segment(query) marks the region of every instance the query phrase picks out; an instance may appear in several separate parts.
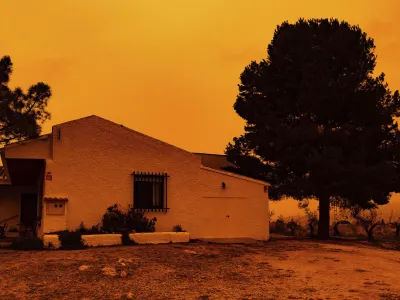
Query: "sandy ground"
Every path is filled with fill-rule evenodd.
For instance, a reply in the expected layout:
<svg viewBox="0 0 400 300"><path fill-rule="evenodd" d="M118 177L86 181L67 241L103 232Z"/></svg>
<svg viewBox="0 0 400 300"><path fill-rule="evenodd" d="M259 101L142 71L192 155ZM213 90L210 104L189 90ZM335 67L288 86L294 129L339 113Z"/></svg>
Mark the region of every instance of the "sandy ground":
<svg viewBox="0 0 400 300"><path fill-rule="evenodd" d="M68 251L17 251L0 249L0 299L152 299L400 299L400 251L388 250L346 242L319 242L303 240L273 240L265 243L253 244L208 244L204 243L157 245L127 246Z"/></svg>

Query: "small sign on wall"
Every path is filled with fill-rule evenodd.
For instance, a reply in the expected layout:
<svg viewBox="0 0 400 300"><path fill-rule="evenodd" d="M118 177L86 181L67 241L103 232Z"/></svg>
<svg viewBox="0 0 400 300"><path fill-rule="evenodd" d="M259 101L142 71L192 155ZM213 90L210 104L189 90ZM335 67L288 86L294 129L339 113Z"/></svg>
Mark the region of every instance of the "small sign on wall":
<svg viewBox="0 0 400 300"><path fill-rule="evenodd" d="M45 179L51 181L52 181L52 173L50 172L46 172L46 174Z"/></svg>
<svg viewBox="0 0 400 300"><path fill-rule="evenodd" d="M65 215L65 202L63 201L58 202L52 201L47 203L47 207L46 214L49 215Z"/></svg>

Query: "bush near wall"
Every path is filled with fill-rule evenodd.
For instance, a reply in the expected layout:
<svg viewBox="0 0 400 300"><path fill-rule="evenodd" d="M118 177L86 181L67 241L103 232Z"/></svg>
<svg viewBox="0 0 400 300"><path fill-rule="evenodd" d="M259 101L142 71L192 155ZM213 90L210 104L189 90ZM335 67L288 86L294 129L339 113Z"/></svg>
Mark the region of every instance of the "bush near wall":
<svg viewBox="0 0 400 300"><path fill-rule="evenodd" d="M122 233L121 239L122 245L134 245L136 243L130 239L129 234L137 232L154 232L155 228L156 218L149 219L141 212L134 211L132 207L125 213L120 209L118 203L108 207L102 218L102 224L93 225L90 229L85 227L83 221L76 230L72 231L66 230L48 233L58 235L62 249L83 249L87 247L82 239L82 235L106 234L115 233Z"/></svg>
<svg viewBox="0 0 400 300"><path fill-rule="evenodd" d="M186 232L180 224L178 224L174 226L172 230L174 232Z"/></svg>
<svg viewBox="0 0 400 300"><path fill-rule="evenodd" d="M102 218L102 230L108 233L123 233L127 231L134 232L155 232L155 224L157 220L156 218L149 219L145 216L143 212L135 211L131 205L126 213L125 213L120 209L118 204L115 204L109 207L108 207L106 212Z"/></svg>
<svg viewBox="0 0 400 300"><path fill-rule="evenodd" d="M102 234L106 234L109 233L102 228L101 228L100 224L94 225L89 229L88 227L87 229L82 221L79 227L76 231L78 231L83 235L87 235Z"/></svg>
<svg viewBox="0 0 400 300"><path fill-rule="evenodd" d="M114 233L123 231L126 216L125 215L119 208L119 204L115 204L109 207L108 206L106 213L103 215L102 220L102 229L108 233Z"/></svg>
<svg viewBox="0 0 400 300"><path fill-rule="evenodd" d="M79 230L73 231L63 230L65 231L60 231L49 233L52 234L57 234L61 244L61 249L75 250L87 248L87 247L82 239L82 234Z"/></svg>

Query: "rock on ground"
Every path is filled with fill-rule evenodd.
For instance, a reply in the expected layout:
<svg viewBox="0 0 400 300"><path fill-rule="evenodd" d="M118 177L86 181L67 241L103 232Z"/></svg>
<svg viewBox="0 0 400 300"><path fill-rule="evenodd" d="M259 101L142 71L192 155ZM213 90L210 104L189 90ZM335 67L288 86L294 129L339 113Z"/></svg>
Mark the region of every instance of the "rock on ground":
<svg viewBox="0 0 400 300"><path fill-rule="evenodd" d="M90 267L86 265L83 265L79 267L79 271L84 271L88 269Z"/></svg>
<svg viewBox="0 0 400 300"><path fill-rule="evenodd" d="M102 270L103 274L105 275L112 276L116 276L117 274L116 270L114 269L116 268L108 267L104 267Z"/></svg>
<svg viewBox="0 0 400 300"><path fill-rule="evenodd" d="M134 296L132 292L128 292L126 296L128 300L129 299L133 299L133 295Z"/></svg>

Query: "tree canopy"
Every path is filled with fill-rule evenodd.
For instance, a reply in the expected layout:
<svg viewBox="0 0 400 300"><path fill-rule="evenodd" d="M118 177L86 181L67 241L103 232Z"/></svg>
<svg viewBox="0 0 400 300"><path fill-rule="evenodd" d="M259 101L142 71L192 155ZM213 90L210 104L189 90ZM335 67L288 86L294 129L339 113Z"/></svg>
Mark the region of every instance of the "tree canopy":
<svg viewBox="0 0 400 300"><path fill-rule="evenodd" d="M239 167L232 171L267 180L271 183L270 198L278 200L285 196L297 199L314 198L319 200L319 237L329 238L329 208L332 200L344 205L370 208L378 204L388 204L390 193L399 189L399 133L395 117L400 117L400 101L398 91L392 92L388 87L383 73L375 77L373 73L376 64L375 41L358 27L336 19L300 19L295 24L283 23L277 27L267 52L267 57L259 62L253 61L244 70L240 77L239 92L233 108L246 122L243 135L234 139L226 148L228 159Z"/></svg>
<svg viewBox="0 0 400 300"><path fill-rule="evenodd" d="M4 56L0 61L0 147L8 143L36 137L41 133L41 124L52 117L46 109L48 101L51 96L51 90L49 86L42 82L37 83L29 88L26 93L20 88L12 89L8 86L12 72L12 63L9 56Z"/></svg>

